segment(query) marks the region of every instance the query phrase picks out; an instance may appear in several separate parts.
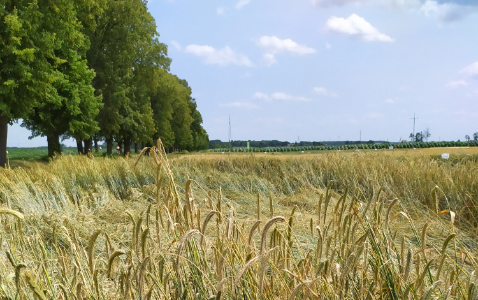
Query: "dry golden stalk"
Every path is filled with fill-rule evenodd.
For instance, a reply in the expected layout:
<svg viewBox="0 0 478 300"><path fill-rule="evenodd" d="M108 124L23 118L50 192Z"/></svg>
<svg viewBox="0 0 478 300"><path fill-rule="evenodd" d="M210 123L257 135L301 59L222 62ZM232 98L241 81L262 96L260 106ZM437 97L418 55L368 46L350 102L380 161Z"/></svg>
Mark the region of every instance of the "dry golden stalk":
<svg viewBox="0 0 478 300"><path fill-rule="evenodd" d="M47 300L47 298L44 293L42 289L40 288L38 284L35 280L32 274L27 270L24 273L26 280L30 288L36 297L37 298L41 300Z"/></svg>
<svg viewBox="0 0 478 300"><path fill-rule="evenodd" d="M307 290L306 291L307 294L311 292L312 292L313 296L318 298L318 295L313 292L311 288L311 286L320 278L317 278L313 280L305 280L300 282L294 289L291 294L289 298L289 300L291 300L295 299L297 294L303 286L305 286ZM309 298L307 297L306 297L304 294L304 298Z"/></svg>
<svg viewBox="0 0 478 300"><path fill-rule="evenodd" d="M141 248L142 258L145 258L146 256L146 252L147 248L146 246L147 242L147 238L150 230L149 228L146 228L143 232L141 236Z"/></svg>
<svg viewBox="0 0 478 300"><path fill-rule="evenodd" d="M7 208L0 208L0 215L4 214L8 214L14 216L19 219L24 219L24 215L18 211Z"/></svg>
<svg viewBox="0 0 478 300"><path fill-rule="evenodd" d="M61 284L57 285L59 286L63 294L63 296L65 300L69 300L68 294L66 288Z"/></svg>
<svg viewBox="0 0 478 300"><path fill-rule="evenodd" d="M150 259L150 257L146 257L142 262L139 269L138 270L138 277L137 281L138 285L138 291L140 296L143 297L143 279L146 272L146 268L149 263Z"/></svg>
<svg viewBox="0 0 478 300"><path fill-rule="evenodd" d="M254 232L258 227L259 229L259 226L261 222L260 220L257 220L253 225L250 230L248 240L248 245L251 246L252 239Z"/></svg>
<svg viewBox="0 0 478 300"><path fill-rule="evenodd" d="M76 298L79 299L83 299L83 295L82 284L83 283L79 282L78 283L76 286Z"/></svg>
<svg viewBox="0 0 478 300"><path fill-rule="evenodd" d="M263 254L265 249L267 232L272 225L276 223L285 222L286 222L286 219L284 217L280 216L275 216L277 217L271 218L265 225L262 234L261 241L261 245L260 250L261 254Z"/></svg>
<svg viewBox="0 0 478 300"><path fill-rule="evenodd" d="M24 268L26 268L26 265L22 264L17 264L15 267L15 283L17 291L17 293L20 293L21 291L20 283L21 279L21 270ZM9 253L8 251L7 253Z"/></svg>
<svg viewBox="0 0 478 300"><path fill-rule="evenodd" d="M330 181L327 187L325 199L324 216L324 223L325 223L327 215L328 206L332 195L330 194L330 190L333 184L333 181Z"/></svg>
<svg viewBox="0 0 478 300"><path fill-rule="evenodd" d="M204 218L203 224L201 229L201 233L200 244L203 245L204 241L205 234L207 226L210 220L214 215L218 215L219 218L219 213L220 212L212 210L214 211L209 212L205 219Z"/></svg>
<svg viewBox="0 0 478 300"><path fill-rule="evenodd" d="M102 231L100 230L96 230L92 235L89 240L87 247L88 265L90 269L91 274L95 273L94 272L94 245L99 235Z"/></svg>
<svg viewBox="0 0 478 300"><path fill-rule="evenodd" d="M324 194L320 194L318 208L317 217L318 215L318 225L320 225L320 218L322 206L322 203Z"/></svg>
<svg viewBox="0 0 478 300"><path fill-rule="evenodd" d="M393 200L391 204L390 204L388 209L386 215L385 227L387 228L389 227L390 213L394 205L398 202L398 198L397 198Z"/></svg>
<svg viewBox="0 0 478 300"><path fill-rule="evenodd" d="M408 249L407 257L406 260L405 269L403 277L404 282L407 282L409 275L412 262L412 250L410 249Z"/></svg>
<svg viewBox="0 0 478 300"><path fill-rule="evenodd" d="M107 277L109 278L113 278L111 277L113 262L114 264L114 259L119 256L125 254L125 252L120 250L116 250L113 254L112 253L108 260L107 271Z"/></svg>
<svg viewBox="0 0 478 300"><path fill-rule="evenodd" d="M192 236L195 234L200 234L200 231L196 229L191 229L186 233L182 239L177 253L175 270L179 277L179 265L180 259L182 252L191 236Z"/></svg>
<svg viewBox="0 0 478 300"><path fill-rule="evenodd" d="M261 211L260 200L260 196L261 195L257 194L257 220L260 220L261 218Z"/></svg>
<svg viewBox="0 0 478 300"><path fill-rule="evenodd" d="M431 299L432 294L437 285L444 283L443 282L442 280L437 280L430 286L426 289L421 299L426 300ZM469 297L468 299L470 299Z"/></svg>
<svg viewBox="0 0 478 300"><path fill-rule="evenodd" d="M258 260L260 256L256 256L248 261L241 271L239 272L238 273L235 278L235 284L238 285L240 284L240 281L242 277L244 274L252 264Z"/></svg>
<svg viewBox="0 0 478 300"><path fill-rule="evenodd" d="M222 191L220 186L219 188L218 197L217 208L217 212L218 210L220 214L222 212L221 208L222 198Z"/></svg>
<svg viewBox="0 0 478 300"><path fill-rule="evenodd" d="M210 191L209 190L207 198L208 202L208 208L212 210L213 210L213 205L212 192Z"/></svg>
<svg viewBox="0 0 478 300"><path fill-rule="evenodd" d="M191 226L193 227L194 225L194 203L191 185L192 181L191 179L188 179L186 183L185 190L186 196L185 194L186 199L186 203L187 207L190 217Z"/></svg>
<svg viewBox="0 0 478 300"><path fill-rule="evenodd" d="M224 279L224 275L223 277L224 271L224 266L225 258L227 254L227 250L223 250L220 254L216 265L217 269L216 271L217 277L217 281L220 282Z"/></svg>
<svg viewBox="0 0 478 300"><path fill-rule="evenodd" d="M231 209L229 212L228 220L226 226L226 236L227 240L231 240L233 231L234 216L234 212L232 208Z"/></svg>
<svg viewBox="0 0 478 300"><path fill-rule="evenodd" d="M274 212L273 203L272 194L270 194L269 197L270 214L270 218L272 218L274 216Z"/></svg>

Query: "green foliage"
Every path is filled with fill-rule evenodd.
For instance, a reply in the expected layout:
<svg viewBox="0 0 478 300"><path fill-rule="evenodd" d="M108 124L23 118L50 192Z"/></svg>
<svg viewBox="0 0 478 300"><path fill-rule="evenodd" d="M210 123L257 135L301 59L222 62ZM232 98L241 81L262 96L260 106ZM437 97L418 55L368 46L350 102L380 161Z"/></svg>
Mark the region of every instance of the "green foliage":
<svg viewBox="0 0 478 300"><path fill-rule="evenodd" d="M38 104L38 96L55 95L55 91L51 84L57 80L51 70L51 65L48 60L55 60L53 50L52 35L42 32L42 21L45 17L39 10L38 2L29 0L15 1L2 0L0 4L0 48L0 110L2 115L10 120L27 117Z"/></svg>
<svg viewBox="0 0 478 300"><path fill-rule="evenodd" d="M76 18L75 6L69 1L58 1L57 5L43 5L38 8L43 17L42 27L45 32L46 39L52 42L52 52L56 54L51 59L50 71L56 79L52 84L55 93L39 98L40 102L34 110L33 114L24 120L22 125L32 131L32 136L47 136L49 145L49 157L56 152L61 152L59 145L59 139L60 135L80 137L82 139L89 139L99 128L95 119L101 106L100 97L95 96L91 83L95 73L87 67L86 60L83 56L87 49L87 37L80 32L81 25Z"/></svg>
<svg viewBox="0 0 478 300"><path fill-rule="evenodd" d="M146 1L138 0L17 0L0 0L0 65L0 126L7 129L7 123L22 118L24 126L32 131L32 136L47 136L51 155L55 152L61 152L59 137L73 137L80 141L95 138L105 138L110 150L114 139L126 145L131 141L140 144L150 143L160 137L168 148L195 150L207 149L208 137L202 125L202 119L187 83L168 72L171 59L167 57L167 46L159 41L155 20L148 11ZM2 140L6 146L6 130L0 130L0 165L4 154Z"/></svg>

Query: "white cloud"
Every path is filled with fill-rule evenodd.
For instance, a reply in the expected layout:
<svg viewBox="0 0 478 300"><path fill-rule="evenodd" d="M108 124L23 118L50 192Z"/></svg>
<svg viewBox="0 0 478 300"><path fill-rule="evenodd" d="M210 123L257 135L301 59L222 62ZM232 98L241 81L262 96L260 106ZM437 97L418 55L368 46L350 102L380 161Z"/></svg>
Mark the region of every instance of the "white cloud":
<svg viewBox="0 0 478 300"><path fill-rule="evenodd" d="M278 62L277 61L274 54L270 53L264 53L263 56L263 61L265 65L269 66L274 64Z"/></svg>
<svg viewBox="0 0 478 300"><path fill-rule="evenodd" d="M236 7L236 9L240 9L246 5L250 3L250 0L239 0L241 1L237 2Z"/></svg>
<svg viewBox="0 0 478 300"><path fill-rule="evenodd" d="M227 46L221 49L216 49L210 46L204 45L196 45L192 44L194 45L189 45L185 48L185 52L203 58L203 62L207 64L216 64L222 66L224 66L232 64L240 66L245 66L250 67L254 65L248 58L248 57L242 54L234 52L232 49Z"/></svg>
<svg viewBox="0 0 478 300"><path fill-rule="evenodd" d="M300 45L290 39L281 39L275 36L261 36L257 42L258 45L266 50L266 53L263 54L263 60L266 65L271 65L277 62L275 55L282 53L290 53L294 55L306 55L316 53L316 50L312 48L305 45Z"/></svg>
<svg viewBox="0 0 478 300"><path fill-rule="evenodd" d="M433 0L428 0L421 6L421 10L427 17L434 17L442 22L451 22L458 21L463 19L467 16L475 12L478 12L478 7L474 7L469 5L459 5L461 4L451 2L439 3Z"/></svg>
<svg viewBox="0 0 478 300"><path fill-rule="evenodd" d="M268 100L269 98L270 97L266 94L261 92L258 92L254 93L252 97L256 99L261 99Z"/></svg>
<svg viewBox="0 0 478 300"><path fill-rule="evenodd" d="M311 100L309 99L304 97L298 96L289 95L289 94L281 92L275 92L269 95L261 92L257 92L252 95L252 97L256 99L260 99L270 101L293 101L304 102L308 102Z"/></svg>
<svg viewBox="0 0 478 300"><path fill-rule="evenodd" d="M218 15L223 15L225 12L225 8L223 7L220 7L216 8L216 10Z"/></svg>
<svg viewBox="0 0 478 300"><path fill-rule="evenodd" d="M333 16L326 21L326 27L332 32L333 32L359 38L365 41L372 41L391 42L395 41L390 37L380 32L368 22L363 18L355 14L353 14L346 19Z"/></svg>
<svg viewBox="0 0 478 300"><path fill-rule="evenodd" d="M227 107L243 109L255 109L259 107L256 104L248 102L232 102L230 103L220 104L221 107Z"/></svg>
<svg viewBox="0 0 478 300"><path fill-rule="evenodd" d="M275 53L288 52L293 54L302 55L312 54L316 52L316 50L312 48L308 47L304 45L300 45L290 39L281 39L275 36L263 36L258 40L258 45L271 51L271 53Z"/></svg>
<svg viewBox="0 0 478 300"><path fill-rule="evenodd" d="M411 10L415 10L421 7L422 4L420 0L391 0L387 3L380 3L386 7L391 8L398 9Z"/></svg>
<svg viewBox="0 0 478 300"><path fill-rule="evenodd" d="M311 0L311 2L312 4L320 7L324 7L341 6L349 4L362 4L372 2L369 0Z"/></svg>
<svg viewBox="0 0 478 300"><path fill-rule="evenodd" d="M477 77L478 75L478 61L477 61L462 69L460 72L461 73L471 77Z"/></svg>
<svg viewBox="0 0 478 300"><path fill-rule="evenodd" d="M458 21L463 19L469 15L474 13L478 13L478 1L474 0L385 0L310 0L310 3L321 8L335 7L349 5L369 5L385 9L393 9L417 12L423 12L426 16L435 18L439 21L444 23Z"/></svg>
<svg viewBox="0 0 478 300"><path fill-rule="evenodd" d="M335 97L339 97L338 96L336 93L330 92L325 88L323 87L314 87L313 90L313 92L321 96Z"/></svg>
<svg viewBox="0 0 478 300"><path fill-rule="evenodd" d="M393 100L395 99L389 98L384 101L389 104L393 104L397 101Z"/></svg>
<svg viewBox="0 0 478 300"><path fill-rule="evenodd" d="M176 50L182 50L182 47L179 42L178 42L174 40L173 41L172 39L171 44Z"/></svg>
<svg viewBox="0 0 478 300"><path fill-rule="evenodd" d="M456 88L464 86L468 85L467 84L467 82L463 80L460 80L456 81L449 81L445 86L448 88Z"/></svg>

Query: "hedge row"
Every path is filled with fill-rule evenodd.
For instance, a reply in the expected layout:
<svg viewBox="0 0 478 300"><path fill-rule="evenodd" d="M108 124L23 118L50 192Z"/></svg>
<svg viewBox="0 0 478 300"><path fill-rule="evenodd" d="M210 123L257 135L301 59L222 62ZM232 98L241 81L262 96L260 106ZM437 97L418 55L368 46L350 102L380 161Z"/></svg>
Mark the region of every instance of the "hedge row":
<svg viewBox="0 0 478 300"><path fill-rule="evenodd" d="M291 152L317 150L343 150L366 149L388 149L392 146L394 149L415 148L424 148L447 147L474 147L478 146L478 141L473 140L468 142L455 141L443 142L412 142L392 143L370 144L341 145L339 146L306 146L278 147L248 148L222 148L210 150L213 152L283 152Z"/></svg>

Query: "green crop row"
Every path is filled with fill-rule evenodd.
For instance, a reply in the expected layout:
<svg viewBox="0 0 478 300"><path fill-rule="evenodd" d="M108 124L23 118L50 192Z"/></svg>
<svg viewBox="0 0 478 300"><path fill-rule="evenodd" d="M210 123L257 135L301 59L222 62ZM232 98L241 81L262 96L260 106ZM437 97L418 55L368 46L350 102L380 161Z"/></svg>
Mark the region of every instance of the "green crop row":
<svg viewBox="0 0 478 300"><path fill-rule="evenodd" d="M259 148L255 147L248 148L222 148L210 150L213 152L282 152L313 151L340 150L369 149L390 149L391 146L395 149L416 148L425 148L448 147L474 147L478 146L478 141L460 142L462 141L451 141L445 142L412 142L392 143L370 144L360 144L348 145L332 146L326 145L320 146L276 147L263 147Z"/></svg>

